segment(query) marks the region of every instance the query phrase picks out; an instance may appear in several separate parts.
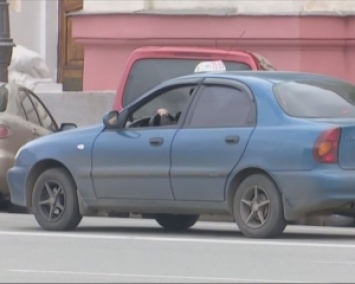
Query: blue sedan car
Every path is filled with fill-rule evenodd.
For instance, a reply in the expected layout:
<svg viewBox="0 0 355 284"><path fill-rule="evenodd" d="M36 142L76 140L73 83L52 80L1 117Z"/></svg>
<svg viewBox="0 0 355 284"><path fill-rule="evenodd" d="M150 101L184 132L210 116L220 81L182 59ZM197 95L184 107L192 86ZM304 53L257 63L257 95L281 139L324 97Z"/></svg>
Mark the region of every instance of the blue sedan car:
<svg viewBox="0 0 355 284"><path fill-rule="evenodd" d="M170 80L154 88L131 103L121 111L112 111L105 115L102 125L68 131L41 138L27 144L18 151L14 166L7 174L12 203L32 208L35 217L41 227L47 230L72 230L78 226L83 216L92 216L102 212L129 213L138 213L155 219L159 225L168 230L183 230L192 227L198 220L200 214L230 214L235 220L241 232L247 237L268 238L280 236L287 224L309 215L331 213L353 216L355 197L355 85L334 78L304 73L247 71L243 72L216 72L195 74ZM156 111L161 108L168 110L170 123L162 123L164 117Z"/></svg>

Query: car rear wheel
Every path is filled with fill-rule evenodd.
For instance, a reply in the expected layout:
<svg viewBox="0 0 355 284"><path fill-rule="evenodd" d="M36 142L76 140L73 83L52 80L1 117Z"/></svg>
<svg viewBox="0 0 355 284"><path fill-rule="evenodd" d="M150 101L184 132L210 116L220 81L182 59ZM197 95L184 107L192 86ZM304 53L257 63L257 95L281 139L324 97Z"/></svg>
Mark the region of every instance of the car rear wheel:
<svg viewBox="0 0 355 284"><path fill-rule="evenodd" d="M241 232L246 236L252 238L272 238L281 235L287 224L284 217L282 199L279 191L272 180L265 175L261 174L256 174L246 178L240 185L234 197L233 208L234 216L237 224Z"/></svg>
<svg viewBox="0 0 355 284"><path fill-rule="evenodd" d="M77 195L76 194L76 186L71 176L66 170L59 168L50 169L42 173L37 180L33 190L32 201L33 213L40 226L46 230L53 230L62 231L75 229L81 221L82 217L79 212Z"/></svg>
<svg viewBox="0 0 355 284"><path fill-rule="evenodd" d="M156 222L161 226L167 230L172 231L178 231L185 230L193 226L198 221L199 217L199 215L182 215L164 214L160 214L155 217Z"/></svg>

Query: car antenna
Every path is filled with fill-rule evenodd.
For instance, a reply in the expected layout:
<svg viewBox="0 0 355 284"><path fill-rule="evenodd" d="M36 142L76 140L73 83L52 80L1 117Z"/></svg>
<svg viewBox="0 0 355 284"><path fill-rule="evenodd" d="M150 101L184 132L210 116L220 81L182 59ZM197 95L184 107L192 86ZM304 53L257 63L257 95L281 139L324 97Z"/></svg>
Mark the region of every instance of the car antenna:
<svg viewBox="0 0 355 284"><path fill-rule="evenodd" d="M238 38L236 38L235 42L232 44L230 48L224 56L223 55L222 61L224 61L224 60L234 48L239 41L244 35L246 31L244 30Z"/></svg>

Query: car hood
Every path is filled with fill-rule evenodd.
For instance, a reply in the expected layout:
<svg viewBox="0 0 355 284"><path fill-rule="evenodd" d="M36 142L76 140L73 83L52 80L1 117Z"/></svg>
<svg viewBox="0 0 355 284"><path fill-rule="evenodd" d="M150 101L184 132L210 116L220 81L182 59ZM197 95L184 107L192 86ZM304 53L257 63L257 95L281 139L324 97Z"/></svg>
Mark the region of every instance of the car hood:
<svg viewBox="0 0 355 284"><path fill-rule="evenodd" d="M25 145L26 148L31 147L35 147L50 143L51 144L59 144L84 141L82 142L92 142L103 129L104 128L102 124L92 126L88 127L84 127L70 130L62 131L47 135L36 139L29 142Z"/></svg>

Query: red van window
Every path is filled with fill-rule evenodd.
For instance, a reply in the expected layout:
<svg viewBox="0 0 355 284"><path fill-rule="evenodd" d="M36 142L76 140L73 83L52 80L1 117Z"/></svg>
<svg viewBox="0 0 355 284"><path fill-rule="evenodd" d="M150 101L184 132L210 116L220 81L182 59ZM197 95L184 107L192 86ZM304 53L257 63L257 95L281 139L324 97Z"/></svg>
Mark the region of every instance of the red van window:
<svg viewBox="0 0 355 284"><path fill-rule="evenodd" d="M198 59L141 59L134 64L129 75L123 95L123 105L126 105L145 93L147 91L161 83L167 80L178 77L188 75L193 73L197 65L204 60ZM227 71L241 71L246 70L250 71L251 67L248 65L243 63L227 61L223 61Z"/></svg>

